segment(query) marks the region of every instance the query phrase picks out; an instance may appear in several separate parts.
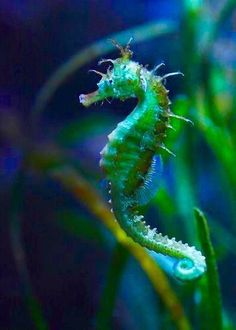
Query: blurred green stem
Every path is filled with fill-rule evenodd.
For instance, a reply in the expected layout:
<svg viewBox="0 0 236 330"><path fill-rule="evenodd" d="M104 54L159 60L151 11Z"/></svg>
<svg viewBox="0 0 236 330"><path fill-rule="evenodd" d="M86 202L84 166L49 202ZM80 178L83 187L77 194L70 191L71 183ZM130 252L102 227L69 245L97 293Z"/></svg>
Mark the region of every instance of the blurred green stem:
<svg viewBox="0 0 236 330"><path fill-rule="evenodd" d="M214 12L210 6L202 6L202 1L194 1L184 0L184 13L182 33L182 56L184 63L185 83L186 81L185 89L189 98L195 119L197 127L203 135L208 144L224 167L225 172L228 177L234 198L236 197L236 174L235 165L236 161L235 148L233 141L234 129L230 132L220 113L216 111L216 99L210 82L213 66L211 57L212 53L212 48L221 28L223 24L231 15L236 6L236 0L226 0L218 11L213 16L212 12ZM232 222L236 228L236 205L233 201L232 206ZM204 19L207 22L204 28ZM189 154L194 152L189 149ZM193 164L190 164L190 171Z"/></svg>
<svg viewBox="0 0 236 330"><path fill-rule="evenodd" d="M213 43L217 37L220 30L223 24L232 14L236 6L236 0L226 0L223 4L221 8L215 16L214 19L212 26L208 33L208 37L204 48L203 46L201 50L202 54L210 53L210 48L212 47Z"/></svg>
<svg viewBox="0 0 236 330"><path fill-rule="evenodd" d="M209 230L208 226L207 221L204 215L199 209L195 208L194 212L197 224L199 238L203 252L206 258L207 269L206 276L206 285L207 286L203 285L203 293L205 297L204 305L209 309L209 314L205 315L204 319L208 320L208 329L221 330L223 329L222 320L222 309L220 288L217 267L214 250L211 242Z"/></svg>
<svg viewBox="0 0 236 330"><path fill-rule="evenodd" d="M194 227L194 223L192 214L192 210L195 203L196 199L193 188L193 180L194 176L192 174L193 168L192 164L191 155L188 150L190 149L191 144L189 138L191 139L188 134L188 138L184 138L185 141L182 147L179 151L174 163L176 175L175 176L175 192L176 206L179 214L180 214L183 221L188 239L193 243L195 243L196 237ZM185 130L185 134L187 133Z"/></svg>
<svg viewBox="0 0 236 330"><path fill-rule="evenodd" d="M21 283L25 301L31 316L35 329L40 330L48 330L49 328L43 314L40 303L34 295L27 267L23 241L21 229L21 222L20 215L22 207L23 202L22 198L23 194L24 180L24 176L23 171L20 171L17 176L14 184L12 190L12 196L10 224L10 234L12 251Z"/></svg>
<svg viewBox="0 0 236 330"><path fill-rule="evenodd" d="M114 248L111 262L106 281L105 287L101 298L100 305L97 315L96 330L107 330L112 329L112 314L114 310L116 300L122 275L126 265L128 258L129 254L127 250L124 246L118 242Z"/></svg>

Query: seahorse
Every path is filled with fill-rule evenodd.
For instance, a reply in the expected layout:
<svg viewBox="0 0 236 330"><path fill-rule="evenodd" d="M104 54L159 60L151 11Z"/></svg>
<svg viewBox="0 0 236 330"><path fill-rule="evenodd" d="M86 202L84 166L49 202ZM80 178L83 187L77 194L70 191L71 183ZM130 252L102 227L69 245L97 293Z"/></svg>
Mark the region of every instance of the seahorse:
<svg viewBox="0 0 236 330"><path fill-rule="evenodd" d="M133 54L130 48L130 40L125 48L116 42L112 41L120 52L120 57L116 59L103 59L99 63L109 62L113 66L108 68L106 74L95 70L91 70L101 76L101 80L97 84L98 88L95 92L79 95L80 102L86 107L94 103L111 97L120 99L122 101L128 98L137 98L137 105L124 121L120 122L115 129L108 136L108 142L101 152L100 164L108 180L110 187L112 210L117 221L127 235L142 246L150 250L173 257L177 260L173 267L173 273L176 278L183 281L196 279L206 271L205 257L195 248L169 237L157 232L157 228L149 228L139 210L140 205L148 202L156 191L159 176L158 156L162 148L171 153L164 144L168 129L172 127L169 120L173 117L189 121L188 119L179 116L171 112L168 92L163 83L167 77L182 73L178 72L169 73L162 76L156 75L157 70L163 65L162 63L150 70L131 59Z"/></svg>

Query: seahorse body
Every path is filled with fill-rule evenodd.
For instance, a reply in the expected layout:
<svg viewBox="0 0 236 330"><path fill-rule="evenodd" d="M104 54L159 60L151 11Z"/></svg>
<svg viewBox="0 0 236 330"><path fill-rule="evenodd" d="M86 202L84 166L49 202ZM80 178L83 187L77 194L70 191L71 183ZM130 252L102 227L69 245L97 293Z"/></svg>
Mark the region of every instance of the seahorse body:
<svg viewBox="0 0 236 330"><path fill-rule="evenodd" d="M162 77L155 75L156 70L150 71L138 63L131 60L132 53L128 44L125 49L116 43L121 52L121 57L115 60L103 60L102 62L110 61L114 67L105 74L93 70L102 76L98 84L98 90L92 93L80 95L80 102L86 107L93 103L111 97L123 100L127 98L134 97L138 99L137 105L124 121L118 124L116 128L108 137L108 143L101 152L101 158L100 165L104 171L110 183L111 191L111 202L114 214L119 224L132 239L141 245L151 250L177 258L178 260L174 267L174 275L181 280L189 280L199 277L206 270L205 257L193 247L165 236L153 229L143 221L143 216L139 214L138 208L141 202L140 196L148 193L149 186L155 166L156 157L161 149L165 149L164 142L167 131L170 126L170 118L175 116L169 109L170 102L168 96L168 92L161 81L169 75Z"/></svg>

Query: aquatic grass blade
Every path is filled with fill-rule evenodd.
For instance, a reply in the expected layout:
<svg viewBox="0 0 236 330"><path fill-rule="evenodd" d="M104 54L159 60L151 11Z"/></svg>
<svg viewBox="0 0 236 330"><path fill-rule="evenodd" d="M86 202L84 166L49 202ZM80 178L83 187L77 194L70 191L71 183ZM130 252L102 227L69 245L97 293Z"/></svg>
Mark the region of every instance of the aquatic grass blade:
<svg viewBox="0 0 236 330"><path fill-rule="evenodd" d="M101 298L99 308L97 312L96 323L96 330L108 330L112 328L112 314L115 307L116 298L118 293L120 283L129 255L127 250L121 243L117 243L113 250L112 258L111 261L108 272L107 277Z"/></svg>
<svg viewBox="0 0 236 330"><path fill-rule="evenodd" d="M222 310L221 295L219 281L217 266L214 249L211 242L208 224L206 219L203 213L198 208L194 208L194 213L197 224L199 238L203 252L206 257L207 270L206 274L207 284L207 291L204 295L206 300L204 303L209 308L210 314L204 319L208 319L208 325L209 329L219 330L223 330L222 319Z"/></svg>

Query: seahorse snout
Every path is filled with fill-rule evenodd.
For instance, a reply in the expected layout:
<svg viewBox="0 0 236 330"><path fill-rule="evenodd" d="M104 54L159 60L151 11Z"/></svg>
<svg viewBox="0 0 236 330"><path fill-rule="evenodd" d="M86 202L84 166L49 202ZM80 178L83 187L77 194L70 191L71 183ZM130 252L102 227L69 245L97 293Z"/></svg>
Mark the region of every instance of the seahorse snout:
<svg viewBox="0 0 236 330"><path fill-rule="evenodd" d="M98 91L93 92L88 94L81 94L79 95L79 99L80 103L81 103L86 107L87 107L94 103L95 102L99 101L100 99Z"/></svg>

